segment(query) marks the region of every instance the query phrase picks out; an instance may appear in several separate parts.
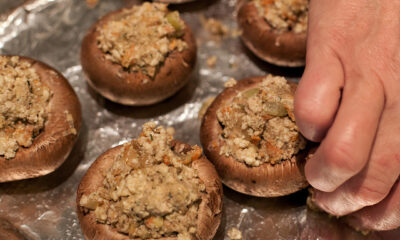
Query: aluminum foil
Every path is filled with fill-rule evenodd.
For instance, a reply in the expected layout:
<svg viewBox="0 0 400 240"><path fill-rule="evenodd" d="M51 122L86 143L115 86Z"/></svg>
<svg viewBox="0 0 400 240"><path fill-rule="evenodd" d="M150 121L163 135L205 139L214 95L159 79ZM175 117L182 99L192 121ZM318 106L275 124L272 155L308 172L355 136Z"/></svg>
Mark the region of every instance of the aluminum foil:
<svg viewBox="0 0 400 240"><path fill-rule="evenodd" d="M219 93L223 88L223 83L232 77L236 79L269 73L284 75L295 80L301 75L303 69L278 68L258 60L241 43L239 38L233 34L237 29L235 18L235 0L200 0L192 3L171 7L181 11L183 17L193 29L198 45L198 59L196 67L189 84L176 95L157 105L146 107L128 107L119 105L106 100L89 88L84 78L79 60L80 44L85 32L99 17L113 10L138 1L132 0L100 0L96 8L89 8L84 0L32 0L26 1L0 0L0 54L25 55L45 62L62 72L77 93L82 104L83 114L83 127L76 145L67 161L58 169L49 175L34 179L0 184L0 217L10 222L29 239L83 239L75 208L75 193L80 180L90 165L101 153L138 135L142 124L150 120L176 128L176 138L191 144L200 144L198 131L200 124L198 113L204 100ZM243 232L243 239L387 239L374 233L364 236L354 231L336 219L307 209L305 203L308 192L304 191L286 197L267 199L251 197L224 188L224 207L221 225L215 239L228 239L226 232L234 226ZM219 20L228 28L230 33L223 37L214 36L201 25L203 20L211 17ZM215 66L207 65L207 59L216 56Z"/></svg>

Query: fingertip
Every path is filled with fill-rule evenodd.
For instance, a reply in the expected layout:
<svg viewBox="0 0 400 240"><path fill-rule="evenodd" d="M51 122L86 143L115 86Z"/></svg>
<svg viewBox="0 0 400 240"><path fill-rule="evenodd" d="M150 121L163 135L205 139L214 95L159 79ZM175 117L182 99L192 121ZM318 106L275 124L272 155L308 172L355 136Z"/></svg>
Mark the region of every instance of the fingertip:
<svg viewBox="0 0 400 240"><path fill-rule="evenodd" d="M321 152L319 148L314 155L313 156L313 157L308 160L305 166L305 176L310 185L317 190L324 192L332 192L338 187L330 181L331 177L328 177L330 173L329 169L325 166L324 160L320 158Z"/></svg>
<svg viewBox="0 0 400 240"><path fill-rule="evenodd" d="M334 144L331 142L335 139L330 138L323 141L315 153L307 162L305 166L305 175L307 180L314 188L323 192L333 192L341 185L355 174L360 171L363 165L362 162L363 159L351 157L351 149L346 147L351 146L341 143L343 147L339 147L339 144Z"/></svg>
<svg viewBox="0 0 400 240"><path fill-rule="evenodd" d="M351 212L352 204L351 202L341 199L335 199L334 194L335 193L328 193L316 190L314 192L314 202L318 207L331 215L336 216L343 216ZM332 202L332 197L334 198Z"/></svg>
<svg viewBox="0 0 400 240"><path fill-rule="evenodd" d="M351 183L347 183L342 185L333 192L324 192L315 190L314 196L315 204L322 209L332 215L337 216L344 216L359 210L366 206L375 204L381 200L377 201L369 201L368 195L365 199L362 195L357 193L357 190L355 190L351 187Z"/></svg>

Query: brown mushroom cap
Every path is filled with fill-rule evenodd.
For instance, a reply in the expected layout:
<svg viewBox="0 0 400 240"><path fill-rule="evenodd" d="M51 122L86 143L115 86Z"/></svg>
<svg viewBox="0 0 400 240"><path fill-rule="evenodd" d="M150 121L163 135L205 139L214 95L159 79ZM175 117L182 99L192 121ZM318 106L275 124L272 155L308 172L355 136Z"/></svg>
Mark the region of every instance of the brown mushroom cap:
<svg viewBox="0 0 400 240"><path fill-rule="evenodd" d="M120 233L109 225L97 223L93 210L85 214L79 203L82 195L88 195L96 190L103 185L104 175L112 165L117 156L121 153L123 146L121 145L107 151L98 157L88 170L82 179L77 191L77 200L76 200L78 215L82 230L86 239L94 239L98 240L115 239L115 240L130 239L127 235ZM213 165L208 160L203 156L192 163L192 167L198 171L199 178L203 181L207 193L203 195L199 206L196 239L205 240L211 240L217 231L221 219L222 203L222 186L217 173ZM161 240L176 240L176 237L170 237L168 238L158 238ZM185 147L190 151L190 146L185 143ZM184 143L176 142L176 146Z"/></svg>
<svg viewBox="0 0 400 240"><path fill-rule="evenodd" d="M0 217L0 239L15 240L26 240L25 236L14 226L8 221L5 219L1 219Z"/></svg>
<svg viewBox="0 0 400 240"><path fill-rule="evenodd" d="M238 17L237 17L239 26L243 32L241 38L245 45L257 56L263 60L279 66L298 67L305 65L306 47L306 40L307 36L306 32L296 33L292 31L278 32L268 24L266 20L260 15L253 2L242 2L242 5L239 6Z"/></svg>
<svg viewBox="0 0 400 240"><path fill-rule="evenodd" d="M220 154L221 145L224 143L220 136L221 136L223 129L218 120L216 114L218 109L222 106L232 101L235 96L240 92L253 88L263 81L264 77L255 77L242 80L232 87L226 89L220 93L208 109L202 121L200 133L200 138L206 155L215 166L222 181L225 185L239 192L250 195L264 197L271 197L287 195L304 188L308 185L304 175L304 169L306 150L301 151L290 160L283 161L277 164L264 163L257 167L252 167L248 166L244 163L238 161L232 157L228 157ZM296 83L290 83L294 93L296 87Z"/></svg>
<svg viewBox="0 0 400 240"><path fill-rule="evenodd" d="M141 72L127 72L120 64L114 63L110 60L106 59L106 54L97 47L98 27L102 27L105 23L124 10L120 9L104 16L90 28L83 40L81 50L81 64L90 86L106 98L112 101L122 104L135 106L148 105L159 102L173 95L179 90L188 82L188 78L195 65L197 48L193 34L185 22L185 31L183 39L189 47L181 52L177 51L173 51L167 56L153 79ZM142 81L147 78L146 84Z"/></svg>
<svg viewBox="0 0 400 240"><path fill-rule="evenodd" d="M53 93L48 105L48 117L43 130L38 136L34 138L32 145L28 148L22 147L19 148L14 158L8 160L0 156L0 182L4 182L24 179L36 177L48 174L58 168L68 157L77 139L77 134L71 134L67 133L71 130L70 124L67 120L66 110L72 116L74 127L79 134L81 123L81 106L76 94L66 79L60 73L49 66L39 61L26 57L20 57L20 60L28 61L36 71L40 78L41 82L45 84Z"/></svg>
<svg viewBox="0 0 400 240"><path fill-rule="evenodd" d="M175 4L185 3L194 1L196 0L153 0L156 2L166 3Z"/></svg>

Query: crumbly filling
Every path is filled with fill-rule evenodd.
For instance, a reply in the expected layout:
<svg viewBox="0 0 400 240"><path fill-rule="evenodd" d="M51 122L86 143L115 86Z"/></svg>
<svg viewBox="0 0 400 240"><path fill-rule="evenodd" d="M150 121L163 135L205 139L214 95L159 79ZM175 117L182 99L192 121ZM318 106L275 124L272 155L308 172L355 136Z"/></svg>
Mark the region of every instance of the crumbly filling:
<svg viewBox="0 0 400 240"><path fill-rule="evenodd" d="M230 30L227 26L220 21L214 18L207 18L203 15L201 15L200 18L200 20L204 28L210 33L214 36L222 38L228 35Z"/></svg>
<svg viewBox="0 0 400 240"><path fill-rule="evenodd" d="M233 157L233 158L250 166L258 166L264 163L276 164L282 161L291 159L293 155L297 154L300 150L305 148L306 142L299 132L295 122L293 111L293 97L290 87L285 78L268 75L259 86L240 93L231 101L217 110L217 116L218 120L223 127L223 132L220 139L224 142L221 148L220 154Z"/></svg>
<svg viewBox="0 0 400 240"><path fill-rule="evenodd" d="M103 186L89 195L83 195L79 203L87 211L94 211L97 222L112 225L116 230L133 238L150 239L148 238L174 237L184 240L191 239L196 232L197 222L197 215L202 195L206 188L199 178L195 169L191 168L191 163L202 155L201 147L195 146L189 152L184 152L183 147L172 150L173 129L166 129L162 127L156 127L155 123L150 122L145 124L139 138L127 143L109 171L105 175Z"/></svg>
<svg viewBox="0 0 400 240"><path fill-rule="evenodd" d="M297 33L305 32L307 30L308 14L308 0L253 0L258 10L260 15L264 17L267 22L274 28L279 31L293 31Z"/></svg>
<svg viewBox="0 0 400 240"><path fill-rule="evenodd" d="M42 83L39 76L29 62L22 60L16 56L11 57L7 56L0 56L0 123L0 155L7 159L13 158L20 147L27 147L31 146L34 139L44 127L47 117L47 106L50 100L52 94L49 88Z"/></svg>
<svg viewBox="0 0 400 240"><path fill-rule="evenodd" d="M242 240L242 232L238 229L235 227L233 227L228 230L227 235L230 240Z"/></svg>
<svg viewBox="0 0 400 240"><path fill-rule="evenodd" d="M185 29L185 24L181 19L177 11L169 12L166 4L146 2L139 6L134 6L129 9L125 9L118 15L98 29L99 35L97 39L99 48L106 54L107 59L119 64L129 71L135 72L139 71L151 77L155 76L158 68L164 61L169 53L176 50L181 52L188 47L187 43L182 39Z"/></svg>
<svg viewBox="0 0 400 240"><path fill-rule="evenodd" d="M235 86L237 84L237 80L233 78L228 79L224 84L224 87L227 88Z"/></svg>
<svg viewBox="0 0 400 240"><path fill-rule="evenodd" d="M74 120L72 114L67 110L64 111L64 112L66 119L67 122L69 127L66 131L64 131L63 135L66 136L72 134L72 135L76 135L78 134L77 130L74 125Z"/></svg>

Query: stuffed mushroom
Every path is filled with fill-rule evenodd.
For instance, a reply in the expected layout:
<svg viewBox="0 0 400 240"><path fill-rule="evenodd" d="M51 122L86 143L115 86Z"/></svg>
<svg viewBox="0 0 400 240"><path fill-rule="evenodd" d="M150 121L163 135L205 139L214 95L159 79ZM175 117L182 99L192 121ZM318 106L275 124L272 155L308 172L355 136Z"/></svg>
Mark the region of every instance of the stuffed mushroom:
<svg viewBox="0 0 400 240"><path fill-rule="evenodd" d="M269 75L265 77L257 77L241 80L236 85L227 88L221 93L217 97L208 109L203 118L200 134L202 144L206 155L214 164L224 184L237 191L254 196L270 197L286 195L304 188L308 185L303 172L307 142L300 133L296 125L293 113L293 94L297 85L289 83L282 77Z"/></svg>
<svg viewBox="0 0 400 240"><path fill-rule="evenodd" d="M66 160L76 141L81 125L81 108L78 98L66 79L58 72L49 66L39 61L25 57L11 56L0 56L0 82L2 86L0 92L0 182L4 182L41 176L52 172Z"/></svg>
<svg viewBox="0 0 400 240"><path fill-rule="evenodd" d="M90 86L106 98L117 103L128 105L150 105L161 101L173 95L185 85L194 66L196 58L196 46L194 37L190 29L181 18L177 11L169 11L166 4L145 2L141 5L137 5L130 8L122 9L109 13L93 25L83 40L81 51L81 64Z"/></svg>
<svg viewBox="0 0 400 240"><path fill-rule="evenodd" d="M308 15L308 0L242 0L239 5L238 16L238 23L243 32L241 36L244 43L255 55L267 62L280 66L298 67L305 65L306 46Z"/></svg>
<svg viewBox="0 0 400 240"><path fill-rule="evenodd" d="M88 239L212 239L216 232L221 219L222 189L221 183L213 166L202 154L201 148L197 146L192 146L173 140L173 129L156 126L153 122L143 125L143 131L138 138L126 144L110 149L103 154L93 163L80 183L77 194L77 201L78 215L84 235Z"/></svg>
<svg viewBox="0 0 400 240"><path fill-rule="evenodd" d="M195 1L197 0L154 0L155 2L159 2L173 4L178 4L190 2Z"/></svg>

